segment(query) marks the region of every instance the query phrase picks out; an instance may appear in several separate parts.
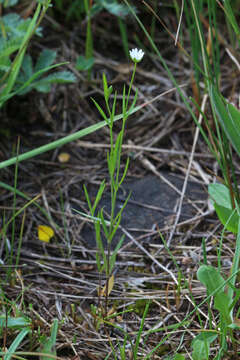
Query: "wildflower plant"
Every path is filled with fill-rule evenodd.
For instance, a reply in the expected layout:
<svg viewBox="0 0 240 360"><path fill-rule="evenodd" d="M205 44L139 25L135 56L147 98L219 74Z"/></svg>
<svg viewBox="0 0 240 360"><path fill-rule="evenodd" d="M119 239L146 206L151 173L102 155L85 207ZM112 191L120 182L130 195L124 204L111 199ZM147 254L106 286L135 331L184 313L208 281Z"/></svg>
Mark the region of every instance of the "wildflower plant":
<svg viewBox="0 0 240 360"><path fill-rule="evenodd" d="M33 68L32 58L27 52L28 46L30 41L34 35L42 36L42 30L40 24L51 4L51 0L39 0L32 18L23 19L17 14L12 12L2 17L0 39L0 108L12 97L18 95L22 95L34 89L40 92L49 92L53 83L71 83L76 81L75 75L68 71L55 72L45 77L42 76L49 71L66 63L53 64L56 57L56 52L49 50L43 50L39 57L35 66ZM17 2L4 2L9 6L13 5Z"/></svg>
<svg viewBox="0 0 240 360"><path fill-rule="evenodd" d="M109 127L110 141L110 150L107 155L107 159L111 193L111 211L108 219L105 217L103 208L97 209L105 188L105 180L102 181L96 196L95 200L92 204L85 185L84 190L95 229L97 250L96 257L97 267L100 275L105 274L106 280L106 284L101 291L101 282L100 280L99 297L105 297L105 307L104 314L107 315L108 303L108 297L114 284L114 277L113 272L118 250L120 249L124 240L124 236L122 236L114 250L112 251L111 246L113 239L120 224L122 214L130 197L130 193L121 208L116 214L116 201L118 192L126 176L129 164L129 159L126 160L122 175L120 171L122 156L122 147L126 122L131 111L135 106L138 95L136 91L132 104L129 107L129 99L135 75L137 63L142 59L144 54L142 50L135 49L130 51L130 56L134 63L134 67L127 95L125 86L124 85L122 100L122 127L114 142L114 138L113 128L116 106L117 92L114 93L112 106L110 103L110 98L113 92L113 87L108 85L105 74L103 74L103 84L106 112L101 107L93 98L93 101L99 112ZM105 252L101 231L102 230L107 242L107 251Z"/></svg>

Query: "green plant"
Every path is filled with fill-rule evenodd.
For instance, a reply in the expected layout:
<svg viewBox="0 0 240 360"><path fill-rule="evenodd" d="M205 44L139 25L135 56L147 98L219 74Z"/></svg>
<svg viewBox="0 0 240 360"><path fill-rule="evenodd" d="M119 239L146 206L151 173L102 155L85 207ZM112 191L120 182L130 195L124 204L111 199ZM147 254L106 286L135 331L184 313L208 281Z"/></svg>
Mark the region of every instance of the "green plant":
<svg viewBox="0 0 240 360"><path fill-rule="evenodd" d="M234 344L232 328L236 326L233 317L234 306L239 297L235 284L239 264L240 246L239 196L232 157L232 151L229 145L229 139L239 154L239 112L233 105L228 103L220 94L219 87L221 71L220 60L220 48L217 21L217 8L218 2L213 2L209 0L196 2L192 0L184 2L184 11L188 24L192 48L192 54L188 57L192 60L194 71L196 96L192 100L204 120L210 136L204 130L192 110L162 56L138 17L131 9L128 0L123 0L129 7L159 58L171 79L176 86L181 97L210 149L216 158L223 175L223 185L217 184L211 184L209 188L210 195L214 201L215 208L225 228L237 234L236 243L231 274L227 280L223 279L220 273L221 269L221 247L219 251L219 268L217 269L204 265L199 268L198 276L207 289L208 296L214 296L214 306L220 317L219 325L220 329L219 337L212 333L208 336L203 332L195 338L192 345L194 358L200 360L209 358L211 344L216 338L220 339L220 349L215 359L221 359L227 348L227 335L231 334L231 339ZM213 116L216 132L210 125L204 111L204 107L200 107L202 100L200 81L204 83L204 90L208 95L211 101ZM239 29L229 1L222 6L227 19L233 30L237 40L239 43ZM209 35L208 44L205 38L202 18L208 15ZM228 289L226 295L224 291L228 284ZM183 49L182 43L178 46Z"/></svg>
<svg viewBox="0 0 240 360"><path fill-rule="evenodd" d="M43 2L39 2L35 11L33 18L24 21L16 14L11 14L1 21L4 30L0 39L0 42L2 50L0 61L2 76L0 82L1 87L0 100L0 107L10 98L15 95L14 88L23 60L26 51L30 40L38 28L48 8L51 4L50 0L47 0ZM17 51L17 53L13 60L10 59L10 55Z"/></svg>
<svg viewBox="0 0 240 360"><path fill-rule="evenodd" d="M204 332L204 331L198 335L194 338L192 342L192 346L193 350L192 355L193 360L204 360L209 359L210 351L210 346L212 342L214 342L218 335L213 331Z"/></svg>
<svg viewBox="0 0 240 360"><path fill-rule="evenodd" d="M117 325L110 321L112 316L105 317L104 322L105 323L119 331L125 336L121 345L118 341L118 343L117 347L114 347L110 339L110 344L112 351L106 356L104 360L107 360L112 355L114 359L114 360L118 360L120 355L120 360L125 360L129 358L129 354L128 350L130 344L132 359L136 360L139 359L140 346L140 342L144 340L144 326L147 314L148 314L150 303L151 302L147 301L143 313L139 327L138 331L137 331L133 341L132 333L131 335L124 331L123 328ZM126 311L119 314L115 314L114 317L118 315L123 315Z"/></svg>
<svg viewBox="0 0 240 360"><path fill-rule="evenodd" d="M37 91L46 93L49 92L53 83L71 83L76 81L74 74L69 71L63 71L55 72L43 78L42 75L50 69L57 67L62 64L53 65L54 60L55 61L57 54L55 51L49 50L43 50L39 56L34 67L33 62L30 55L25 55L19 74L16 80L16 84L14 90L17 95L23 95L34 89L38 90Z"/></svg>
<svg viewBox="0 0 240 360"><path fill-rule="evenodd" d="M126 122L132 109L134 108L137 98L137 91L130 107L129 104L129 98L136 70L137 63L141 60L144 54L142 50L132 49L130 55L134 63L134 68L127 94L124 86L122 101L122 127L114 143L114 136L113 129L115 114L117 95L116 91L114 94L112 106L110 104L110 97L113 91L112 86L108 86L107 80L105 74L103 76L103 85L105 102L107 111L105 112L93 98L93 101L101 115L109 127L110 141L110 151L107 155L107 162L110 181L111 197L111 212L108 220L104 215L103 209L98 210L98 205L102 197L105 187L105 181L102 182L99 188L93 205L85 185L84 190L91 216L91 218L94 222L97 248L96 259L99 274L105 273L106 279L106 284L103 289L99 288L99 298L105 297L105 317L108 312L108 297L112 289L114 282L113 271L115 264L116 256L118 251L122 245L124 238L123 235L112 253L111 244L120 224L122 214L130 196L128 196L120 210L116 214L116 203L117 195L127 173L129 158L124 167L122 175L120 175L122 151L122 146ZM105 253L104 244L101 233L102 228L107 244L107 254Z"/></svg>
<svg viewBox="0 0 240 360"><path fill-rule="evenodd" d="M17 163L37 156L48 151L55 149L73 141L77 140L100 129L108 124L109 118L96 124L92 125L73 134L69 135L57 140L45 145L39 147L22 154L20 154L4 161L0 162L0 169L13 165ZM144 106L148 104L142 104L144 105L132 106L128 112L128 116L132 115ZM114 117L113 121L117 121L123 119L123 114L119 114ZM3 186L3 183L0 182L0 185ZM10 191L10 187L6 186Z"/></svg>
<svg viewBox="0 0 240 360"><path fill-rule="evenodd" d="M222 171L224 180L224 184L209 184L209 194L213 201L216 212L225 229L230 230L237 235L232 267L231 272L231 276L225 281L220 274L221 266L220 260L218 269L211 266L203 265L199 268L197 275L199 280L205 285L208 294L214 294L214 308L219 312L220 318L219 324L220 332L220 348L216 359L221 359L227 349L227 336L230 335L233 344L235 340L231 329L236 328L233 316L234 306L239 298L239 294L235 287L236 276L239 270L240 242L240 228L239 195L232 158L232 151L229 145L229 139L239 156L240 144L239 139L240 129L239 125L240 113L233 105L229 103L220 95L218 86L220 75L220 59L219 54L218 31L216 20L216 4L208 2L209 6L209 19L211 39L211 44L215 44L210 52L204 40L202 27L197 14L202 11L202 3L199 2L198 5L191 0L192 16L194 20L199 44L198 48L200 51L204 67L204 73L206 88L210 97L213 116L216 128L216 136L207 121L207 126L213 142L214 154ZM209 351L211 342L215 340L215 336L202 333L194 339L193 346L194 350L193 355L193 359L205 359L209 357ZM239 41L239 29L229 1L224 2L224 9L228 23L231 25ZM219 255L219 261L221 254L221 246L220 244ZM228 289L225 288L228 283Z"/></svg>
<svg viewBox="0 0 240 360"><path fill-rule="evenodd" d="M79 13L84 10L87 17L87 27L85 45L85 56L81 55L77 58L76 69L80 71L88 71L88 77L90 80L91 74L91 69L94 64L93 49L93 37L91 27L92 18L99 14L101 11L105 10L117 17L118 24L123 46L124 51L126 58L129 58L129 51L127 31L127 27L123 20L124 17L130 13L127 6L119 3L117 0L93 0L95 1L84 0L83 2L84 6L78 8ZM78 2L74 2L70 7L68 11L72 12L71 11L72 7ZM58 1L59 7L62 0Z"/></svg>
<svg viewBox="0 0 240 360"><path fill-rule="evenodd" d="M203 283L207 290L207 295L213 295L214 299L214 307L219 313L220 317L219 322L221 351L225 351L227 348L227 342L226 342L228 334L232 335L232 330L231 328L233 324L232 309L232 305L233 297L231 285L231 279L224 280L219 271L219 270L211 266L206 265L202 265L197 272L197 276L199 280ZM207 333L203 332L193 340L193 346L194 350L193 355L195 354L194 359L204 359L208 358L210 345L217 337L217 334L211 333L211 331ZM227 282L230 286L226 292L226 288Z"/></svg>
<svg viewBox="0 0 240 360"><path fill-rule="evenodd" d="M44 50L40 55L34 68L30 55L25 55L30 41L34 34L41 36L41 29L39 26L44 16L51 4L51 0L39 1L33 17L25 20L15 13L11 13L3 16L0 20L1 25L0 42L0 102L1 107L7 100L16 95L22 95L33 89L43 92L49 92L51 83L61 83L72 82L76 80L74 75L68 71L56 72L42 79L42 75L48 71L65 63L52 65L56 57L56 52L49 50ZM17 55L13 56L17 51Z"/></svg>
<svg viewBox="0 0 240 360"><path fill-rule="evenodd" d="M52 357L56 357L56 346L55 348L57 335L58 327L58 321L59 320L55 319L52 324L50 337L44 336L40 339L40 347L38 351L41 355L41 359L44 360L50 360L54 358ZM50 358L49 356L50 354Z"/></svg>
<svg viewBox="0 0 240 360"><path fill-rule="evenodd" d="M51 328L51 332L50 337L43 335L39 337L40 346L37 352L30 352L16 351L21 345L26 336L32 333L31 326L31 319L24 317L17 316L15 317L5 316L0 315L0 334L3 338L3 345L0 349L0 354L1 358L9 360L17 357L26 355L41 356L41 359L45 360L49 360L56 356L56 351L55 347L58 328L58 320L55 319ZM9 331L18 331L17 335L8 347L6 348L7 335Z"/></svg>
<svg viewBox="0 0 240 360"><path fill-rule="evenodd" d="M4 223L4 225L0 232L0 239L5 241L6 237L6 231L9 225L13 222L13 229L14 227L14 219L19 215L31 204L33 204L40 209L49 221L52 222L45 210L41 208L37 202L36 203L37 198L31 199L26 195L17 189L17 166L19 162L26 160L30 158L35 157L45 152L56 148L87 135L96 131L107 125L111 122L113 123L116 121L123 119L124 115L128 117L132 114L138 111L141 107L146 105L135 106L135 102L128 110L124 110L125 112L119 115L113 115L111 119L106 117L103 121L89 127L81 130L75 133L53 142L27 152L23 154L19 154L11 158L0 163L0 169L3 169L8 166L16 165L16 169L15 184L13 187L5 183L0 182L0 187L12 192L16 196L20 196L29 201L19 210L14 212L10 220ZM8 254L8 258L10 262L14 260L12 256L9 252ZM20 248L18 251L17 260L18 262ZM13 251L13 246L11 247L11 251ZM53 225L57 227L57 223ZM13 234L11 239L14 239Z"/></svg>

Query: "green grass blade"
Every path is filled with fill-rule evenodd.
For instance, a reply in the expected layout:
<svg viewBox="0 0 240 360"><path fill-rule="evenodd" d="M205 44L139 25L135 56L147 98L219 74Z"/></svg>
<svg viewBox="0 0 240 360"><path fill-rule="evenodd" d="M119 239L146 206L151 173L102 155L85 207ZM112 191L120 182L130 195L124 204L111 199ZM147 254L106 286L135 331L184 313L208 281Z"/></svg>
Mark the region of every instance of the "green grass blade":
<svg viewBox="0 0 240 360"><path fill-rule="evenodd" d="M67 136L63 138L52 142L52 143L44 145L33 150L27 152L18 156L1 162L0 165L0 169L7 167L16 163L16 161L20 162L31 158L46 152L62 146L70 142L77 140L81 138L102 128L107 125L107 121L102 121L98 123L81 130L73 134ZM136 107L129 112L128 111L128 115L130 115L136 112L144 106L145 105L141 105ZM122 114L114 116L114 121L117 121L123 118Z"/></svg>
<svg viewBox="0 0 240 360"><path fill-rule="evenodd" d="M14 353L18 347L21 343L24 338L30 331L31 330L26 328L21 331L14 340L5 354L4 359L5 360L9 360L14 357Z"/></svg>

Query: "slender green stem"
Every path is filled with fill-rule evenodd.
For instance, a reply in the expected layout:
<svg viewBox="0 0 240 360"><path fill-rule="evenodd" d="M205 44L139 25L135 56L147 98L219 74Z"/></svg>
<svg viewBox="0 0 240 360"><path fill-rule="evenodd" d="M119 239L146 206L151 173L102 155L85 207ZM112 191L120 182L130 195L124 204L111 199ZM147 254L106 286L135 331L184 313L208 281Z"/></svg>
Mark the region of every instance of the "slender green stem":
<svg viewBox="0 0 240 360"><path fill-rule="evenodd" d="M126 104L126 108L125 106L126 111L127 111L129 100L129 98L131 90L135 75L137 63L135 62L134 61L134 66L132 75L128 91L127 99Z"/></svg>

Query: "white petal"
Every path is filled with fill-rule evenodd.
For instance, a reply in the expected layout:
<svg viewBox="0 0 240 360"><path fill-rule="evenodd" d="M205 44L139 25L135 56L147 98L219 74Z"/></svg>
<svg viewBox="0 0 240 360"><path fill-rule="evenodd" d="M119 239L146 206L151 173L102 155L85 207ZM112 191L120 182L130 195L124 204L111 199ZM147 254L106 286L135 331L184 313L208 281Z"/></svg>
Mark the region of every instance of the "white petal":
<svg viewBox="0 0 240 360"><path fill-rule="evenodd" d="M132 61L136 62L140 62L142 59L144 55L144 53L142 49L139 49L135 48L135 49L130 50L130 56L132 60Z"/></svg>

